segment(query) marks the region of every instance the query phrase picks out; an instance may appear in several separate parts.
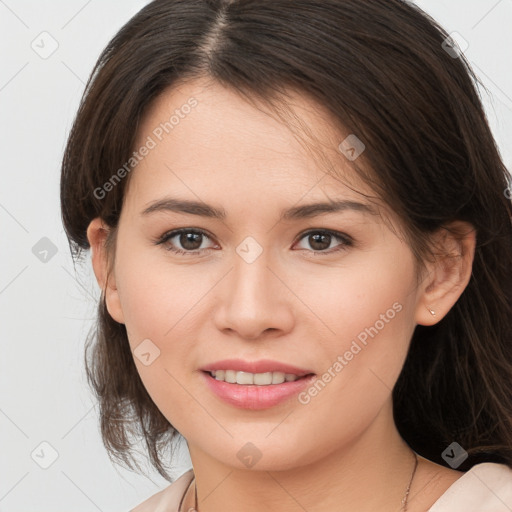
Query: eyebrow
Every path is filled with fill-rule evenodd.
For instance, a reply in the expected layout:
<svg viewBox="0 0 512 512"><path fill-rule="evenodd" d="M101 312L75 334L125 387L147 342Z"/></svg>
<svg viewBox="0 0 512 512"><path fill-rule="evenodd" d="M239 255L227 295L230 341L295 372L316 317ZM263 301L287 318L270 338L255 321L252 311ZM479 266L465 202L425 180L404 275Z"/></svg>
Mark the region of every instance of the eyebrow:
<svg viewBox="0 0 512 512"><path fill-rule="evenodd" d="M351 210L365 214L378 215L378 211L374 207L369 204L350 200L337 200L339 201L321 202L297 206L281 211L280 220L295 220L314 217L323 214L340 212ZM153 202L141 212L141 216L146 216L155 212L163 212L168 211L187 214L216 219L224 220L227 216L226 211L222 208L218 208L207 204L203 202L166 197Z"/></svg>

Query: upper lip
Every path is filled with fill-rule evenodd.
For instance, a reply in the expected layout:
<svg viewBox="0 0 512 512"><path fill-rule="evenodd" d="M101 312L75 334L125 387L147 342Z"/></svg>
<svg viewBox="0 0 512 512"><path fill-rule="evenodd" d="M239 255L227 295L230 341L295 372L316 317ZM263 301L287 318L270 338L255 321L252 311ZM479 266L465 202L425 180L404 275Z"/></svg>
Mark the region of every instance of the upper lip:
<svg viewBox="0 0 512 512"><path fill-rule="evenodd" d="M310 370L303 369L277 361L269 360L247 361L240 359L228 359L215 362L207 365L200 369L204 371L223 370L231 370L248 372L253 373L280 372L287 374L293 374L300 377L314 373Z"/></svg>

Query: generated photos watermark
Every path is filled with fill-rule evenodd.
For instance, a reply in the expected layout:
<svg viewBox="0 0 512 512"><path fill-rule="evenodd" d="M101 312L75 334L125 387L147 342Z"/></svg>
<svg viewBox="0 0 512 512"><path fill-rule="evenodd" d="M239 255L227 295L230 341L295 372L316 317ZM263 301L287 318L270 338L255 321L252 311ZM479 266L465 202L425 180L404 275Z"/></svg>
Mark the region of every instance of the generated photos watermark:
<svg viewBox="0 0 512 512"><path fill-rule="evenodd" d="M185 117L191 113L191 109L197 106L198 102L193 96L178 109L178 107L166 122L161 123L152 131L152 135L148 135L145 142L140 146L138 150L133 152L132 156L100 187L94 189L94 196L98 199L104 199L108 193L140 163L149 153L153 149L162 141L164 137L172 131Z"/></svg>
<svg viewBox="0 0 512 512"><path fill-rule="evenodd" d="M332 365L304 391L298 395L298 401L304 405L310 403L311 399L319 394L349 363L358 354L368 345L367 341L369 336L373 339L396 315L404 308L399 302L395 302L384 314L380 314L380 318L371 326L366 328L357 335L357 339L353 339L349 350L345 351L343 355L339 355Z"/></svg>

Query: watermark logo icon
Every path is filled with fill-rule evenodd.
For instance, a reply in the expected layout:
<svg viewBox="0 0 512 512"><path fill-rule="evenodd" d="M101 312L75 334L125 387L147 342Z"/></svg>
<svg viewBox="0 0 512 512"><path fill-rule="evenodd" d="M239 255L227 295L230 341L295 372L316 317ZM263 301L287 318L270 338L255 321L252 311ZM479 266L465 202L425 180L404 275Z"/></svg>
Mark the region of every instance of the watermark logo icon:
<svg viewBox="0 0 512 512"><path fill-rule="evenodd" d="M457 58L469 47L469 43L463 37L460 33L454 31L444 40L442 44L442 48L453 58Z"/></svg>
<svg viewBox="0 0 512 512"><path fill-rule="evenodd" d="M148 366L152 364L160 355L160 350L156 344L149 339L144 339L133 351L134 354L139 360L143 365Z"/></svg>
<svg viewBox="0 0 512 512"><path fill-rule="evenodd" d="M59 44L55 38L47 31L42 31L31 43L31 48L38 54L40 58L44 59L48 59L58 48Z"/></svg>
<svg viewBox="0 0 512 512"><path fill-rule="evenodd" d="M468 453L456 442L452 442L442 453L442 458L454 469L458 468L468 457Z"/></svg>
<svg viewBox="0 0 512 512"><path fill-rule="evenodd" d="M237 457L247 468L251 468L260 460L262 456L262 452L251 442L247 442L237 453Z"/></svg>
<svg viewBox="0 0 512 512"><path fill-rule="evenodd" d="M341 142L338 147L339 151L350 161L354 161L362 154L366 147L364 143L354 134L351 134Z"/></svg>
<svg viewBox="0 0 512 512"><path fill-rule="evenodd" d="M42 441L31 453L31 458L43 469L47 469L58 459L59 455L57 451L51 444L46 441Z"/></svg>
<svg viewBox="0 0 512 512"><path fill-rule="evenodd" d="M46 237L42 237L32 248L32 253L43 263L47 263L58 251L57 247L50 239Z"/></svg>
<svg viewBox="0 0 512 512"><path fill-rule="evenodd" d="M250 264L256 260L260 256L263 251L263 249L259 243L252 237L248 236L237 246L236 251L246 262Z"/></svg>

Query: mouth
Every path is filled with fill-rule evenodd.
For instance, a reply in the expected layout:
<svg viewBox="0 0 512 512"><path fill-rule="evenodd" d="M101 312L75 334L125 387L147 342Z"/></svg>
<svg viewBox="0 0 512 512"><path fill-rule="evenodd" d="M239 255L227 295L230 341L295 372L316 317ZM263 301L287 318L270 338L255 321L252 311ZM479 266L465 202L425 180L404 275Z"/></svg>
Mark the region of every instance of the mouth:
<svg viewBox="0 0 512 512"><path fill-rule="evenodd" d="M269 409L280 404L289 403L293 397L296 397L316 381L316 374L308 373L303 375L289 374L282 372L274 372L254 373L231 370L202 370L201 372L207 389L223 402L237 408L255 411Z"/></svg>

